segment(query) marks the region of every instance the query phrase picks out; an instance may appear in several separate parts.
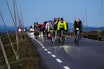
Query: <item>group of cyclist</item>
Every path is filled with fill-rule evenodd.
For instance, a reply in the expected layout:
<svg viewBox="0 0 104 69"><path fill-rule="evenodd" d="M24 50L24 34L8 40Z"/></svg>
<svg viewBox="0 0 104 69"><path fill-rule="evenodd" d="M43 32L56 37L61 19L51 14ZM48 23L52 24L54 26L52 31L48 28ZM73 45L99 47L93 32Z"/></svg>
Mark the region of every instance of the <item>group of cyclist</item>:
<svg viewBox="0 0 104 69"><path fill-rule="evenodd" d="M46 21L42 24L40 24L37 22L34 23L34 28L33 26L34 30L34 35L37 36L38 36L40 32L42 32L44 37L46 35L48 40L49 38L52 42L54 38L55 40L55 36L58 35L60 39L61 38L63 38L60 36L64 35L63 36L68 32L68 23L62 18L55 18L52 20ZM80 34L81 36L82 28L82 23L80 19L78 17L74 22L74 32L76 37L77 33L76 35L78 29L79 31L80 29ZM32 28L32 26L29 27ZM76 38L75 41L76 43ZM63 30L63 34L62 32Z"/></svg>

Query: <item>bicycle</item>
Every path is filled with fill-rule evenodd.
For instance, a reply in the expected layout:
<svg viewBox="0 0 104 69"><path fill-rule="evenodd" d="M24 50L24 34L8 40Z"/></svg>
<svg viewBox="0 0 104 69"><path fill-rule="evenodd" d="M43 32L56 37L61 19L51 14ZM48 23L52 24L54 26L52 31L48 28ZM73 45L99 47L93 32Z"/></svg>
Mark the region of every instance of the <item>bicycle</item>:
<svg viewBox="0 0 104 69"><path fill-rule="evenodd" d="M39 33L40 33L39 29L35 28L34 31L34 35L37 39L39 37Z"/></svg>
<svg viewBox="0 0 104 69"><path fill-rule="evenodd" d="M76 34L75 43L78 47L79 46L79 42L81 38L80 36L80 32L79 28L76 28Z"/></svg>
<svg viewBox="0 0 104 69"><path fill-rule="evenodd" d="M59 39L59 44L63 43L64 45L65 39L65 33L63 29L59 35L58 33Z"/></svg>

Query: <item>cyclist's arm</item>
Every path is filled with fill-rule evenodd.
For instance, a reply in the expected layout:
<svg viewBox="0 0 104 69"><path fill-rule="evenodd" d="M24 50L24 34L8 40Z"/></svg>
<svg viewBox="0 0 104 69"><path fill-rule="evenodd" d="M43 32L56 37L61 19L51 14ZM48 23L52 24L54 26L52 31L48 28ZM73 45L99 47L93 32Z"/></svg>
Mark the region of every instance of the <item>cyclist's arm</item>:
<svg viewBox="0 0 104 69"><path fill-rule="evenodd" d="M64 30L67 30L67 25L65 21L64 24Z"/></svg>
<svg viewBox="0 0 104 69"><path fill-rule="evenodd" d="M60 30L60 21L57 25L57 30Z"/></svg>

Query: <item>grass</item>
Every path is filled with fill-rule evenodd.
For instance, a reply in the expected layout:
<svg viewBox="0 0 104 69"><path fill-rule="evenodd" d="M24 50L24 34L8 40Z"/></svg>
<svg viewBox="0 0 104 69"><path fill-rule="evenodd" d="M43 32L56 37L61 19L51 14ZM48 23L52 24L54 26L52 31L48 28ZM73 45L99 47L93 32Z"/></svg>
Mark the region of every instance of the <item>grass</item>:
<svg viewBox="0 0 104 69"><path fill-rule="evenodd" d="M9 40L8 39L6 34L4 35L5 34L1 35L0 35L2 38L3 44L6 51L7 56L10 64L11 65L11 69L42 69L40 56L39 55L37 51L36 52L36 48L35 45L33 45L27 35L25 39L22 40L24 41L19 40L19 60L16 60L11 47L10 44ZM1 47L0 49L0 69L7 69L4 58L2 52ZM13 45L16 51L17 47L16 49L17 46L15 40L16 42L15 35L16 34L10 34L11 40L12 38Z"/></svg>

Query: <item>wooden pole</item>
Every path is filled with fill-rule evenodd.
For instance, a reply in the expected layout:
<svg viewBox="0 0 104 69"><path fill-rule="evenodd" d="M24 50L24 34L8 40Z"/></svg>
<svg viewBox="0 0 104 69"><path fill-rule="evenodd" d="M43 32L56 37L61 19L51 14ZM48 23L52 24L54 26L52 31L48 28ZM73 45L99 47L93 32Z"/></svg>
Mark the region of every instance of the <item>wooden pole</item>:
<svg viewBox="0 0 104 69"><path fill-rule="evenodd" d="M6 0L7 6L10 14L13 21L14 26L15 26L16 38L17 49L16 54L16 60L20 59L19 58L18 53L18 45L19 47L18 42L19 44L18 39L18 32L17 29L18 31L16 20L16 15L15 11L16 13L15 8L14 0L13 0L14 12L14 19L10 9L9 5L7 0Z"/></svg>
<svg viewBox="0 0 104 69"><path fill-rule="evenodd" d="M6 30L7 35L11 46L14 54L16 57L16 52L13 46L13 44L10 37L6 24L1 13L1 12L0 10L0 15L3 22L4 26Z"/></svg>
<svg viewBox="0 0 104 69"><path fill-rule="evenodd" d="M18 9L17 5L16 0L15 1L15 5L17 13L19 25L19 29L20 27L21 31L19 31L19 33L21 40L23 40L22 37L22 27L23 29L22 24L18 11Z"/></svg>
<svg viewBox="0 0 104 69"><path fill-rule="evenodd" d="M1 37L0 38L0 44L3 54L6 64L8 69L11 69L7 56L2 42Z"/></svg>
<svg viewBox="0 0 104 69"><path fill-rule="evenodd" d="M24 37L26 37L25 34L24 27L25 29L23 18L21 7L20 3L19 5L20 7L21 19L23 30Z"/></svg>
<svg viewBox="0 0 104 69"><path fill-rule="evenodd" d="M16 10L15 1L13 0L14 13L14 21L16 29L16 37L17 49L17 61L19 58L19 44L18 33L18 29L16 19Z"/></svg>

